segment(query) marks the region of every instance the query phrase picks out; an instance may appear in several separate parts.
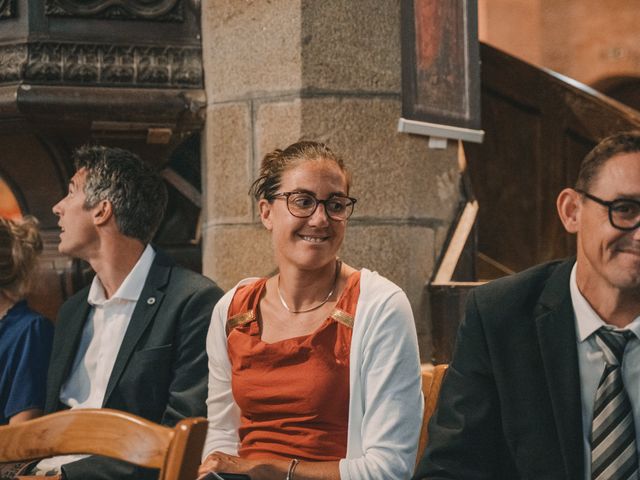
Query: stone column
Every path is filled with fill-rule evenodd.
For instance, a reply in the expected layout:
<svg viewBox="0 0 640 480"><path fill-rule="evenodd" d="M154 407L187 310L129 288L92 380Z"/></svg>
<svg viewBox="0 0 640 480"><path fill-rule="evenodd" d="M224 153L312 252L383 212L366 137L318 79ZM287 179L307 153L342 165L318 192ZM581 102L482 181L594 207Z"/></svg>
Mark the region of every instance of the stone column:
<svg viewBox="0 0 640 480"><path fill-rule="evenodd" d="M452 141L446 150L429 150L425 138L396 133L396 125L401 113L400 2L324 0L210 0L203 3L203 44L206 89L208 101L203 151L206 206L203 227L204 272L227 290L245 276L267 275L274 270L270 240L259 221L255 205L247 193L265 153L303 138L323 141L344 157L353 174L352 195L359 199L340 255L348 264L377 271L403 287L413 306L424 360L429 354L427 307L423 289L429 280L460 199L457 148Z"/></svg>

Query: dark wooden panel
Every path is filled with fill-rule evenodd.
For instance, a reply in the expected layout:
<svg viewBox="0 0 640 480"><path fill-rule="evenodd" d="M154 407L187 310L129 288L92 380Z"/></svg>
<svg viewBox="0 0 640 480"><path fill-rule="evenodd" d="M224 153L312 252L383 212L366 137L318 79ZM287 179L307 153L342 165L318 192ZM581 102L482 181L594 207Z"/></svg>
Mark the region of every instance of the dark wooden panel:
<svg viewBox="0 0 640 480"><path fill-rule="evenodd" d="M484 145L467 145L465 149L472 159L476 155L482 155L482 161L469 162L474 192L480 206L480 218L478 233L478 250L493 258L497 258L511 269L518 270L535 259L534 251L522 251L521 245L530 241L535 232L535 225L530 220L536 215L537 193L537 160L540 154L537 148L523 148L523 145L537 144L541 129L539 112L522 105L513 98L488 91L483 97L483 123L486 133ZM491 221L483 222L490 215Z"/></svg>
<svg viewBox="0 0 640 480"><path fill-rule="evenodd" d="M619 77L605 80L601 82L601 85L598 89L613 98L637 110L640 110L640 78L636 76L632 77Z"/></svg>
<svg viewBox="0 0 640 480"><path fill-rule="evenodd" d="M574 185L582 159L589 150L604 137L618 131L640 128L640 113L585 86L547 70L535 67L486 45L482 45L482 126L486 133L484 144L465 144L468 170L473 192L479 203L477 232L479 253L487 255L482 262L496 268L479 267L480 273L500 275L509 270L519 271L546 260L571 255L575 253L575 239L565 232L557 216L555 204L558 193L565 187ZM457 277L429 285L434 362L441 363L450 361L458 325L464 314L464 300L477 279Z"/></svg>
<svg viewBox="0 0 640 480"><path fill-rule="evenodd" d="M432 286L429 288L431 311L433 321L432 325L433 355L432 361L436 364L449 363L453 352L459 322L463 315L466 299L470 290L474 286L468 285L453 285Z"/></svg>
<svg viewBox="0 0 640 480"><path fill-rule="evenodd" d="M566 234L557 216L555 203L557 195L564 187L573 185L582 157L600 140L613 132L640 127L639 113L585 86L547 70L537 68L489 46L482 44L482 123L486 136L483 145L466 146L472 185L479 202L478 250L516 272L546 260L572 255L575 251L573 238Z"/></svg>
<svg viewBox="0 0 640 480"><path fill-rule="evenodd" d="M567 186L573 186L577 178L580 164L585 155L596 145L595 141L585 137L571 129L568 129L563 136L562 153L562 158L567 160L561 164L565 172L557 173L563 184L558 187L558 191ZM549 221L552 226L549 230L549 234L544 239L544 248L540 260L542 261L560 256L557 252L565 252L565 256L575 255L576 250L575 237L566 233L557 215L554 202L553 211L550 215ZM549 198L555 202L555 197Z"/></svg>

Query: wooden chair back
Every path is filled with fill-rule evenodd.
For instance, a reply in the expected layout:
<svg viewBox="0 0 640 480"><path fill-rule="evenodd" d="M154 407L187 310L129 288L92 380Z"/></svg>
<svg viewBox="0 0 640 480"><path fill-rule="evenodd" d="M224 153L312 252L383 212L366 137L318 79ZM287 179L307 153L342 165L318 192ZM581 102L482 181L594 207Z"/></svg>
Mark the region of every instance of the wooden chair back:
<svg viewBox="0 0 640 480"><path fill-rule="evenodd" d="M19 462L58 455L75 454L95 454L125 461L143 467L160 469L159 480L192 480L196 479L207 428L207 420L203 418L188 418L181 421L173 428L159 425L129 413L108 409L79 409L58 412L22 423L0 427L0 462Z"/></svg>
<svg viewBox="0 0 640 480"><path fill-rule="evenodd" d="M430 419L436 408L441 385L448 365L444 364L433 366L425 364L422 368L422 387L425 403L424 408L424 412L421 431L419 441L418 452L416 460L416 464L420 461L428 442L428 424Z"/></svg>

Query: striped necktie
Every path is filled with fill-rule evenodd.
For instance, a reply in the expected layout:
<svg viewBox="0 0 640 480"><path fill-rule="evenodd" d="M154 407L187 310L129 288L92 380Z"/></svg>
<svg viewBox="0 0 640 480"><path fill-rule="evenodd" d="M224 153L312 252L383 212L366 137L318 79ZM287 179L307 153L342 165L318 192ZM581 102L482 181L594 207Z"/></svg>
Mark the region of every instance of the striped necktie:
<svg viewBox="0 0 640 480"><path fill-rule="evenodd" d="M596 332L595 339L605 358L605 368L596 391L591 434L591 476L592 480L639 480L635 428L631 404L623 383L621 368L623 354L628 341L634 335L630 330L618 331L603 327Z"/></svg>

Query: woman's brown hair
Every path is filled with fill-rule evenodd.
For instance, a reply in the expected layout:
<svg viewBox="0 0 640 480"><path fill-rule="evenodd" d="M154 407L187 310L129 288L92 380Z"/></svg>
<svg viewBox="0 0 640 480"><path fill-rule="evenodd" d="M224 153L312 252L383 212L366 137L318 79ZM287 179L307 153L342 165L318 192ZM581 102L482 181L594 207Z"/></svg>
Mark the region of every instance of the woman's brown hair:
<svg viewBox="0 0 640 480"><path fill-rule="evenodd" d="M283 150L277 149L269 153L263 158L259 175L252 185L249 192L257 200L263 199L271 200L280 187L282 176L285 171L296 166L304 161L317 160L326 160L335 162L344 173L347 181L347 194L350 186L350 174L345 165L343 160L332 151L329 147L322 143L311 141L299 141L287 147Z"/></svg>
<svg viewBox="0 0 640 480"><path fill-rule="evenodd" d="M12 220L0 218L0 291L14 300L22 299L29 290L37 262L37 256L41 253L43 246L37 220L32 217L26 217L21 220Z"/></svg>

